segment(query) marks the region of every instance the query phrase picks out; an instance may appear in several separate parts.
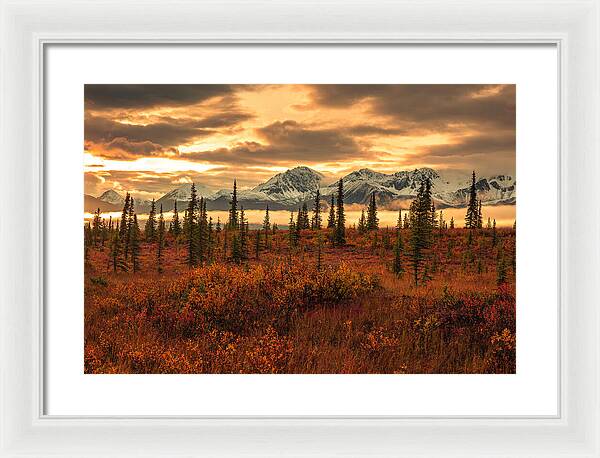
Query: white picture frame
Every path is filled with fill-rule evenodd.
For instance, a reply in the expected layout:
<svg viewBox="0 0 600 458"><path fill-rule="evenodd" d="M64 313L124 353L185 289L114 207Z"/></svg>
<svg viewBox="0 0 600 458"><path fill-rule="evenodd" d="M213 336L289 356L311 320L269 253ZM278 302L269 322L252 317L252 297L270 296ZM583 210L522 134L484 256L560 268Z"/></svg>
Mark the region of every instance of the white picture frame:
<svg viewBox="0 0 600 458"><path fill-rule="evenodd" d="M541 1L430 0L426 2L350 1L251 1L157 2L150 0L93 2L64 0L42 1L0 1L1 93L1 173L0 262L0 456L176 456L332 456L559 456L600 457L600 325L598 312L600 256L600 214L595 207L599 197L600 141L599 121L600 5L597 0ZM44 236L44 47L53 43L467 43L554 43L559 49L559 207L558 211L560 280L560 414L554 418L448 418L220 417L216 418L162 417L57 417L43 414Z"/></svg>

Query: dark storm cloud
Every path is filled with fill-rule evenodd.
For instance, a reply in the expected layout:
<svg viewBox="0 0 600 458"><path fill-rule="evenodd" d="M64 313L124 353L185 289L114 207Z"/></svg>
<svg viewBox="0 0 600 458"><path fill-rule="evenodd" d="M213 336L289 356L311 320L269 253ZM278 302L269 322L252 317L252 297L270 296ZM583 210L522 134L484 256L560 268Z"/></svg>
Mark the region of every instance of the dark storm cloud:
<svg viewBox="0 0 600 458"><path fill-rule="evenodd" d="M437 130L459 123L492 127L515 128L515 85L313 85L312 88L315 105L339 107L349 106L357 102L367 100L372 104L372 109L375 114L389 116L397 121L418 123L422 126Z"/></svg>
<svg viewBox="0 0 600 458"><path fill-rule="evenodd" d="M229 112L198 118L186 118L182 119L167 117L161 117L155 122L146 125L117 122L101 116L87 116L85 120L85 138L91 150L91 143L97 144L99 148L93 148L95 154L116 159L135 159L136 157L149 156L172 155L178 146L199 138L214 134L217 129L226 129L250 119L252 115L241 112Z"/></svg>
<svg viewBox="0 0 600 458"><path fill-rule="evenodd" d="M167 122L160 122L144 125L120 123L105 118L93 116L88 116L85 121L85 136L86 140L98 143L108 143L117 138L122 138L126 139L130 142L150 142L160 145L165 148L174 147L187 142L193 139L211 134L214 131L196 127L187 123L180 124Z"/></svg>
<svg viewBox="0 0 600 458"><path fill-rule="evenodd" d="M230 85L223 85L151 84L86 84L84 89L86 109L145 109L158 106L178 106L194 104L219 96L226 96L232 94L235 89Z"/></svg>
<svg viewBox="0 0 600 458"><path fill-rule="evenodd" d="M308 164L340 159L345 160L369 157L371 153L363 150L355 140L340 129L315 129L304 126L297 122L288 120L282 122L278 122L256 129L256 133L265 142L242 142L230 147L182 154L179 158L225 164L266 165L275 165L292 161Z"/></svg>
<svg viewBox="0 0 600 458"><path fill-rule="evenodd" d="M514 133L498 133L475 135L461 139L459 143L454 144L426 146L422 148L424 158L436 157L459 156L464 157L473 155L490 154L498 154L507 153L514 157L515 143L515 138Z"/></svg>

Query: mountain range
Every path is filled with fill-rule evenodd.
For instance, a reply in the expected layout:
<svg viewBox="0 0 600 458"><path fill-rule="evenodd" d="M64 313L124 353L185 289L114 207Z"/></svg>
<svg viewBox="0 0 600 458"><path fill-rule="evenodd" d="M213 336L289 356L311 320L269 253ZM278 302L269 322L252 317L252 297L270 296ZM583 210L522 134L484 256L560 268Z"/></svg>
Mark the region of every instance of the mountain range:
<svg viewBox="0 0 600 458"><path fill-rule="evenodd" d="M433 197L437 208L463 207L467 204L471 180L471 176L451 171L436 171L430 168L421 168L410 171L401 171L391 174L380 173L369 169L356 170L343 177L345 198L344 203L365 205L373 191L381 207L406 206L414 197L421 182L428 177L433 185ZM326 185L322 174L305 166L299 166L278 174L249 190L238 190L238 201L246 209L263 209L268 205L271 210L297 210L300 204L313 201L317 188L326 204L337 191L337 181ZM500 174L477 179L476 184L479 198L484 205L516 204L516 182L513 176ZM124 195L114 190L109 190L97 197L85 195L85 211L92 212L99 208L104 212L122 210ZM215 191L200 183L195 183L197 194L205 198L209 210L228 210L231 197L231 188ZM164 211L172 210L176 200L179 210L184 210L190 197L192 183L185 183L162 196L156 202L157 209L162 205ZM136 210L141 213L148 212L151 201L135 199Z"/></svg>

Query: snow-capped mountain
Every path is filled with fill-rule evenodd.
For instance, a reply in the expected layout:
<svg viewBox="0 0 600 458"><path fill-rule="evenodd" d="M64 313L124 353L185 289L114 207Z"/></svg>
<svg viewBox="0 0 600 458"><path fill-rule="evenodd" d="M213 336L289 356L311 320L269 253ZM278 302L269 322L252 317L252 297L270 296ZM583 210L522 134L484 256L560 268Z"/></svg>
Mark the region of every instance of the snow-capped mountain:
<svg viewBox="0 0 600 458"><path fill-rule="evenodd" d="M123 207L125 200L125 196L112 189L110 189L101 194L97 199L116 208L120 211ZM137 211L143 212L147 211L150 207L151 201L144 199L134 198L134 204Z"/></svg>
<svg viewBox="0 0 600 458"><path fill-rule="evenodd" d="M431 180L434 199L438 207L460 207L466 205L469 196L470 182L470 177L452 172L438 172L429 168L423 168L410 171L400 171L393 174L385 174L366 169L359 170L343 177L344 184L345 202L349 203L366 204L370 196L374 191L379 202L384 205L396 200L403 200L412 199L416 194L421 182L427 178ZM499 175L480 179L475 183L479 197L485 205L505 204L514 204L516 200L516 183L511 176ZM324 196L335 194L337 190L337 181L321 191Z"/></svg>
<svg viewBox="0 0 600 458"><path fill-rule="evenodd" d="M180 186L172 190L161 197L156 202L157 211L162 204L163 211L171 211L174 207L174 202L177 200L178 210L183 210L190 198L192 183L185 183ZM198 198L203 197L207 197L214 194L214 191L205 185L199 183L195 183L196 193Z"/></svg>
<svg viewBox="0 0 600 458"><path fill-rule="evenodd" d="M323 176L322 174L304 166L299 166L274 176L266 182L255 187L250 195L257 198L257 193L261 193L267 196L271 200L287 204L296 204L311 198L319 187Z"/></svg>
<svg viewBox="0 0 600 458"><path fill-rule="evenodd" d="M123 196L114 190L112 189L111 189L106 191L99 196L99 200L100 200L107 203L115 205L123 205L125 200L124 196Z"/></svg>
<svg viewBox="0 0 600 458"><path fill-rule="evenodd" d="M365 205L374 191L380 206L384 207L396 201L408 201L413 199L422 181L429 177L432 183L433 198L438 208L467 206L471 181L471 174L452 171L437 171L430 168L423 168L387 174L364 168L343 176L345 203ZM238 203L246 209L263 209L268 205L271 210L296 210L303 202L311 202L319 188L324 203L329 203L331 195L335 195L337 191L338 181L324 186L324 175L303 165L275 175L252 189L238 189ZM513 176L505 175L495 175L489 177L479 178L476 182L478 197L486 205L516 204L516 182ZM228 210L233 189L223 189L216 192L201 183L195 183L197 197L205 197L208 210ZM191 193L191 183L185 183L170 191L156 201L157 212L161 205L164 212L172 210L176 201L180 212L185 209ZM99 200L117 208L122 208L125 197L112 189L100 195ZM150 201L136 201L136 210L143 213L150 208Z"/></svg>

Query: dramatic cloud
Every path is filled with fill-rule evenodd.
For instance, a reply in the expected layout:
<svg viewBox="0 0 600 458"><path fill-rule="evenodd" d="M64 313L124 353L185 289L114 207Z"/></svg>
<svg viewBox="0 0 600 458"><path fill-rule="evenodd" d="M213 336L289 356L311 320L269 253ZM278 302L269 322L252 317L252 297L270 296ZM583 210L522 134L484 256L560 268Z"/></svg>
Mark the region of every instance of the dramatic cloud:
<svg viewBox="0 0 600 458"><path fill-rule="evenodd" d="M85 85L85 117L86 189L101 191L112 187L137 191L143 195L159 196L188 179L218 189L229 187L234 177L242 187L252 187L280 171L300 165L308 165L333 178L357 169L367 167L387 173L424 166L463 171L476 169L479 174L500 173L515 174L515 153L516 87L512 85Z"/></svg>
<svg viewBox="0 0 600 458"><path fill-rule="evenodd" d="M314 129L302 125L294 121L289 120L282 122L277 122L255 130L263 142L242 142L229 147L203 151L198 151L182 154L181 159L194 160L222 164L250 165L259 166L275 166L283 164L312 164L339 160L364 159L373 156L372 152L363 150L352 137L346 134L342 130L330 129Z"/></svg>
<svg viewBox="0 0 600 458"><path fill-rule="evenodd" d="M340 107L349 106L360 101L369 101L375 114L390 116L397 122L418 124L423 128L438 129L460 124L486 125L490 127L515 128L515 85L316 85L312 86L314 101L317 105Z"/></svg>
<svg viewBox="0 0 600 458"><path fill-rule="evenodd" d="M111 108L126 109L145 109L160 106L170 107L194 104L216 97L229 95L234 91L231 85L200 85L144 84L85 84L85 99L86 109L107 109Z"/></svg>

